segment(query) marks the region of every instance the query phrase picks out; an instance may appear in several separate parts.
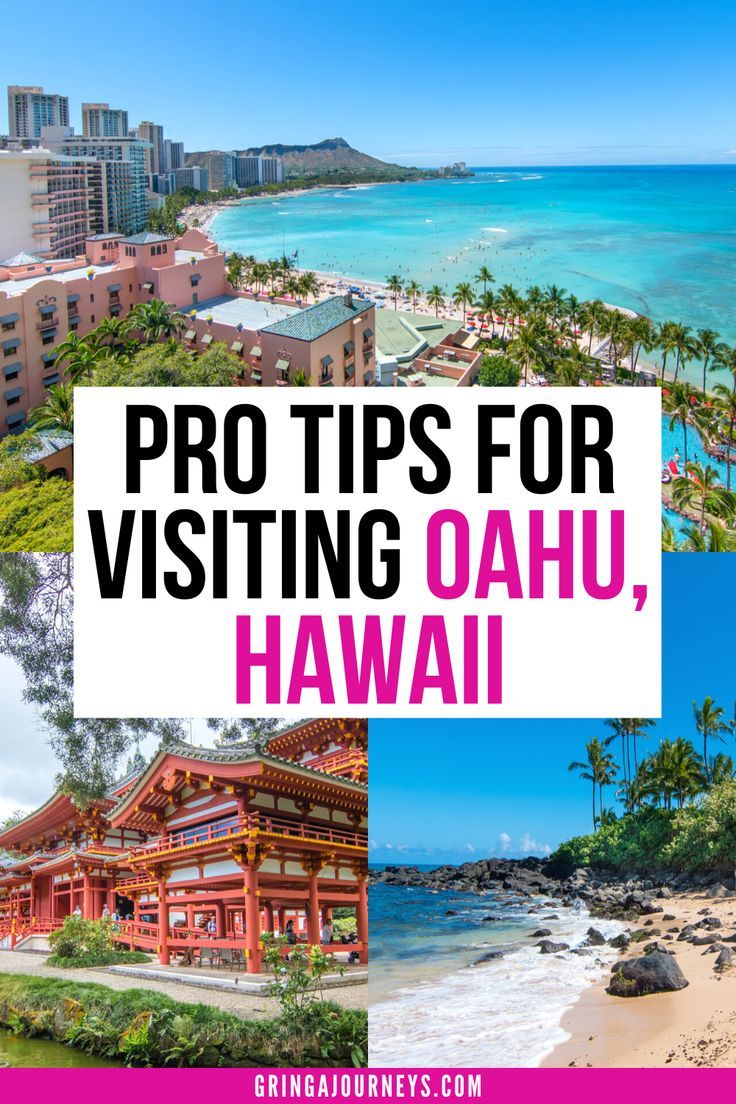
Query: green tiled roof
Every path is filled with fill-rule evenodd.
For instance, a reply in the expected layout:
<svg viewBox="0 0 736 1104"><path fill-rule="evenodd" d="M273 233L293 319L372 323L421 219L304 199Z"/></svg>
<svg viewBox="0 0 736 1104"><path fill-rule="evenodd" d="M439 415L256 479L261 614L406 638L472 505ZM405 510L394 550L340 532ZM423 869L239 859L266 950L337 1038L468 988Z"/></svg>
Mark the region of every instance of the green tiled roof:
<svg viewBox="0 0 736 1104"><path fill-rule="evenodd" d="M174 240L172 236L164 234L160 234L148 231L144 231L127 237L122 238L122 242L126 244L143 245L153 244L166 242Z"/></svg>
<svg viewBox="0 0 736 1104"><path fill-rule="evenodd" d="M351 321L368 311L374 304L368 300L352 299L352 306L347 306L343 297L336 296L294 313L279 321L263 328L263 332L271 333L304 341L313 341L346 322Z"/></svg>

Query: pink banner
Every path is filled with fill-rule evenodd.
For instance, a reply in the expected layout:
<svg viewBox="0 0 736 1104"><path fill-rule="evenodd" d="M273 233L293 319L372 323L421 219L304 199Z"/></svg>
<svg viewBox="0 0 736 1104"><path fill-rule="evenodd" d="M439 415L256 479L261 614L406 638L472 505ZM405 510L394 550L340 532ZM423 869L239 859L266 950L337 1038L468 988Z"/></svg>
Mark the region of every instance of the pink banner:
<svg viewBox="0 0 736 1104"><path fill-rule="evenodd" d="M526 1098L564 1100L566 1104L619 1104L622 1098L638 1098L644 1085L666 1091L668 1104L690 1104L693 1092L731 1093L735 1074L729 1069L616 1070L612 1069L507 1069L459 1070L428 1069L312 1070L95 1069L77 1070L48 1069L10 1069L0 1072L3 1099L10 1099L16 1094L53 1099L55 1104L79 1104L80 1097L111 1101L133 1091L166 1093L169 1100L175 1093L178 1104L194 1104L226 1094L232 1102L328 1099L350 1103L371 1100L387 1101L438 1100L496 1102Z"/></svg>

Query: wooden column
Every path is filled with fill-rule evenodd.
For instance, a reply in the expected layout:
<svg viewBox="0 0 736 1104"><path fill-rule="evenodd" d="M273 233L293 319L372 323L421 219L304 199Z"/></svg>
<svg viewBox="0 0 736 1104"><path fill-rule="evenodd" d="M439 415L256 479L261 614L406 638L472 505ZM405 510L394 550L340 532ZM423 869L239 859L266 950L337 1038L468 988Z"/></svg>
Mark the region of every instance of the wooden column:
<svg viewBox="0 0 736 1104"><path fill-rule="evenodd" d="M332 920L332 907L328 906L323 906L321 910L322 925Z"/></svg>
<svg viewBox="0 0 736 1104"><path fill-rule="evenodd" d="M279 935L283 936L285 931L286 921L286 908L278 908L278 925Z"/></svg>
<svg viewBox="0 0 736 1104"><path fill-rule="evenodd" d="M219 901L215 903L216 936L218 939L225 938L226 934L226 928L225 907L223 902Z"/></svg>
<svg viewBox="0 0 736 1104"><path fill-rule="evenodd" d="M274 922L274 910L271 902L266 902L264 905L264 927L266 931L273 932L275 927Z"/></svg>
<svg viewBox="0 0 736 1104"><path fill-rule="evenodd" d="M244 868L245 920L245 934L247 969L247 973L260 973L261 963L260 936L260 913L258 869L254 862L249 863Z"/></svg>
<svg viewBox="0 0 736 1104"><path fill-rule="evenodd" d="M195 919L194 906L193 904L189 904L186 911L187 913L187 926L189 929L193 929L195 925Z"/></svg>
<svg viewBox="0 0 736 1104"><path fill-rule="evenodd" d="M307 938L309 943L319 945L321 940L320 915L318 884L318 874L321 869L321 862L312 861L308 864L309 890L307 925Z"/></svg>
<svg viewBox="0 0 736 1104"><path fill-rule="evenodd" d="M90 880L89 875L86 871L83 876L83 895L82 914L85 919L93 919L92 896L90 886Z"/></svg>
<svg viewBox="0 0 736 1104"><path fill-rule="evenodd" d="M358 874L358 892L359 896L357 910L357 932L358 940L366 945L360 952L360 963L368 963L368 957L367 943L368 939L368 903L367 880L365 874L361 873Z"/></svg>
<svg viewBox="0 0 736 1104"><path fill-rule="evenodd" d="M165 876L162 874L159 879L157 888L158 896L158 925L159 947L159 960L161 964L169 965L170 961L169 940L169 910L166 900L166 885Z"/></svg>

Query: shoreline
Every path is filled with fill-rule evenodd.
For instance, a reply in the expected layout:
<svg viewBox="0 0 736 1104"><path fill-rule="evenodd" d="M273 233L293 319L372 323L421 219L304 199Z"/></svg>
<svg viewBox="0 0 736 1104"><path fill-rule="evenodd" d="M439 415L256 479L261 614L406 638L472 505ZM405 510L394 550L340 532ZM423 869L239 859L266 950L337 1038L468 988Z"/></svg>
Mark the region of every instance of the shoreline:
<svg viewBox="0 0 736 1104"><path fill-rule="evenodd" d="M315 191L377 187L404 182L400 181L376 181L365 183L317 185L313 188L300 188L273 194L224 200L205 207L206 215L198 227L216 239L213 224L219 214L227 207L246 205L252 201L275 200L308 194ZM384 281L369 279L358 273L312 269L317 277L329 284L350 283L367 290L384 292L386 308L393 307L393 298ZM417 299L417 310L413 310L411 300L404 300L400 292L399 310L435 318L435 309L426 303L426 293ZM653 373L658 381L662 378L661 361L652 361L643 350L638 359L637 370ZM452 309L452 289L445 296L446 305L439 314L439 318L462 322L462 309ZM697 391L701 391L700 366L689 373L686 365L680 369L680 379L689 383ZM629 317L637 317L642 313L629 307L605 301L604 305L609 309L617 310ZM181 217L186 221L187 217L199 217L196 212L203 209L195 206L184 209ZM726 369L714 375L713 383L724 382L730 378ZM675 370L668 365L664 374L664 383L672 382ZM607 344L605 340L595 339L593 345L597 353ZM587 350L587 335L581 334L579 344ZM706 390L706 394L713 396L712 384ZM620 366L625 368L625 357Z"/></svg>
<svg viewBox="0 0 736 1104"><path fill-rule="evenodd" d="M584 990L575 1004L562 1017L561 1026L570 1036L540 1063L543 1068L585 1067L602 1068L658 1068L729 1067L736 1064L736 966L728 967L722 974L715 969L716 954L709 953L709 946L696 946L677 939L677 932L671 932L669 945L676 953L676 960L689 984L684 990L627 998L609 996L605 991L607 978ZM682 927L684 923L702 920L699 910L706 908L721 921L726 936L730 937L736 924L736 899L714 900L703 893L672 896L665 901L666 914L676 918L663 924L655 917L653 928ZM621 952L621 959L637 957L640 953Z"/></svg>
<svg viewBox="0 0 736 1104"><path fill-rule="evenodd" d="M373 873L371 884L420 888L441 893L498 894L501 901L523 908L535 929L540 922L551 930L522 932L513 949L470 974L465 969L436 980L434 1005L443 1012L429 1037L419 1029L418 1040L428 1050L429 1064L442 1058L443 1026L454 1017L455 1041L473 1051L474 1064L542 1068L593 1067L603 1068L724 1067L736 1065L736 894L732 878L714 873L617 875L584 867L560 876L546 860L489 860L426 871L413 867L390 866ZM406 1044L412 1014L425 986L397 987L398 1000L382 995L370 1011L377 1007L389 1054L394 1039ZM640 961L647 962L643 987L623 980ZM467 1024L484 1024L485 1055ZM612 980L635 994L620 996L606 992ZM520 1044L508 1024L513 1020L524 1035ZM535 937L543 935L552 942L546 953ZM440 916L445 902L440 898L436 911Z"/></svg>

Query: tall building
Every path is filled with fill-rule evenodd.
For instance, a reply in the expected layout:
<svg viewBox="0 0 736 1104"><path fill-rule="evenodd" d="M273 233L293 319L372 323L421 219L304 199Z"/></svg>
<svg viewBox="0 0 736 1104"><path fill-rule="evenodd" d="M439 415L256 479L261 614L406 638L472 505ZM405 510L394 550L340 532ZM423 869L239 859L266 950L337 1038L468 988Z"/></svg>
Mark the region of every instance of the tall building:
<svg viewBox="0 0 736 1104"><path fill-rule="evenodd" d="M82 103L83 135L87 137L128 137L128 112L123 109L110 108L108 103Z"/></svg>
<svg viewBox="0 0 736 1104"><path fill-rule="evenodd" d="M243 188L258 185L259 181L259 174L260 160L257 155L240 155L235 158L235 179L238 186Z"/></svg>
<svg viewBox="0 0 736 1104"><path fill-rule="evenodd" d="M261 155L259 158L259 184L278 183L282 183L284 179L284 173L283 162L280 158Z"/></svg>
<svg viewBox="0 0 736 1104"><path fill-rule="evenodd" d="M184 167L184 146L183 142L175 142L169 139L164 139L164 160L165 162L164 171L170 173Z"/></svg>
<svg viewBox="0 0 736 1104"><path fill-rule="evenodd" d="M8 106L9 134L11 138L40 138L42 128L46 126L69 126L69 102L66 96L45 93L41 86L8 86Z"/></svg>
<svg viewBox="0 0 736 1104"><path fill-rule="evenodd" d="M209 177L207 168L202 166L181 167L173 172L174 181L174 191L186 187L194 188L200 191L209 191Z"/></svg>
<svg viewBox="0 0 736 1104"><path fill-rule="evenodd" d="M165 171L164 130L162 126L148 121L140 122L136 132L138 139L149 144L149 148L145 149L145 171L147 175L158 174Z"/></svg>
<svg viewBox="0 0 736 1104"><path fill-rule="evenodd" d="M74 135L71 127L59 128L47 128L42 136L43 144L54 152L73 157L91 157L101 163L103 180L103 230L129 234L137 233L145 228L147 217L146 196L145 143L133 138L96 138Z"/></svg>
<svg viewBox="0 0 736 1104"><path fill-rule="evenodd" d="M235 163L237 159L232 152L215 151L206 155L210 191L218 191L232 187L235 182Z"/></svg>
<svg viewBox="0 0 736 1104"><path fill-rule="evenodd" d="M271 183L283 183L284 175L283 162L280 158L263 155L241 155L234 158L234 169L235 181L239 187L248 187Z"/></svg>
<svg viewBox="0 0 736 1104"><path fill-rule="evenodd" d="M0 152L0 193L4 199L0 207L0 257L8 258L26 251L44 259L71 258L83 253L86 239L102 230L103 210L102 169L99 163L89 158L62 156L41 148L30 150Z"/></svg>

